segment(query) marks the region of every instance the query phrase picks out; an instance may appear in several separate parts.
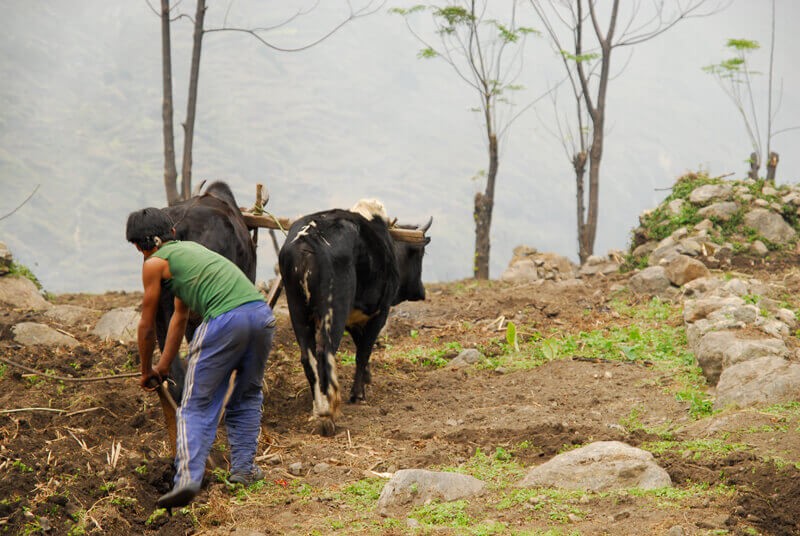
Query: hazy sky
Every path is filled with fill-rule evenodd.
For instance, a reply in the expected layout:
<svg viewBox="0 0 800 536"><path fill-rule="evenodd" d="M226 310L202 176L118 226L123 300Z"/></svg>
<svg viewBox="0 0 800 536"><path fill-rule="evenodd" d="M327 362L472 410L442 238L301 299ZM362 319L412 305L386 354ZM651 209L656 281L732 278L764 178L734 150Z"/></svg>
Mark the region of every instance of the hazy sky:
<svg viewBox="0 0 800 536"><path fill-rule="evenodd" d="M474 94L442 63L415 57L420 46L407 31L401 17L385 13L392 0L378 14L351 23L323 44L299 53L278 53L241 34L217 33L205 36L194 160L194 178L228 179L242 206L252 203L256 182L266 183L273 197L268 208L284 217L335 207L348 207L361 197L379 197L400 221L417 222L435 216L423 276L428 282L470 277L473 246L472 197L484 184L476 175L488 165ZM38 183L37 196L12 216L0 221L0 236L20 261L31 266L51 292L138 289L140 256L123 238L126 213L147 205L163 206L159 21L144 0L58 3L6 0L0 34L0 216L14 209ZM609 88L606 150L601 175L601 212L595 253L626 248L639 213L660 203L676 178L688 170L706 169L710 174L743 176L751 148L736 110L703 67L731 56L723 46L730 37L757 39L764 48L751 56L754 67L767 71L771 1L735 0L728 9L711 17L686 21L656 39L614 55L615 77ZM492 239L491 277L499 277L516 245L523 244L576 258L575 187L569 161L553 131L553 106L546 100L516 121L502 147ZM793 58L800 49L796 28L800 7L796 0L777 0L775 83L783 89L775 129L800 125L800 72ZM551 46L545 37L530 39L526 52L524 90L515 97L520 106L558 82L563 75ZM282 20L286 2L244 1L219 3L210 0L206 27L219 26L227 14L230 25L265 26ZM288 47L313 40L340 17L344 1L326 0L317 12L272 32L270 41ZM173 25L176 125L183 121L191 25L180 20ZM773 139L773 148L781 154L778 182L795 182L800 178L799 129ZM267 240L259 250L258 279L271 278L274 258ZM755 79L759 110L763 118L766 75Z"/></svg>

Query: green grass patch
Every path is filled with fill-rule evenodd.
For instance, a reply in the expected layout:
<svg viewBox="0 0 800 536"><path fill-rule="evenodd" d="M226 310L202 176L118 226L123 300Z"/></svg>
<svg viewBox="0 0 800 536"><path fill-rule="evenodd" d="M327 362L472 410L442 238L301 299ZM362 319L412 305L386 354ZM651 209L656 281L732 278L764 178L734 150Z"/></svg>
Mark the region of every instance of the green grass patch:
<svg viewBox="0 0 800 536"><path fill-rule="evenodd" d="M386 482L385 480L377 478L372 478L368 479L363 479L345 486L337 495L341 500L349 505L359 509L371 509L375 505Z"/></svg>
<svg viewBox="0 0 800 536"><path fill-rule="evenodd" d="M507 486L521 478L526 469L512 458L514 454L498 446L493 454L486 454L479 447L473 456L467 462L456 468L444 467L440 470L470 475L486 483L495 488Z"/></svg>
<svg viewBox="0 0 800 536"><path fill-rule="evenodd" d="M453 357L462 351L462 347L460 343L456 342L448 342L436 348L431 348L424 346L413 348L410 352L403 354L399 357L409 360L412 364L436 368L440 368L446 366L450 360L444 356Z"/></svg>
<svg viewBox="0 0 800 536"><path fill-rule="evenodd" d="M460 528L467 528L475 523L466 512L468 504L467 500L457 500L459 501L446 502L434 501L428 504L413 509L408 517L415 519L424 525L441 527Z"/></svg>
<svg viewBox="0 0 800 536"><path fill-rule="evenodd" d="M700 439L696 440L676 441L668 441L646 442L640 447L654 454L675 453L685 458L694 460L707 459L717 459L722 458L734 452L745 451L751 449L748 445L741 443L728 443L720 439Z"/></svg>
<svg viewBox="0 0 800 536"><path fill-rule="evenodd" d="M10 269L9 273L13 275L17 275L28 279L34 283L39 290L42 290L43 287L38 279L29 268L21 264L12 261L10 265Z"/></svg>

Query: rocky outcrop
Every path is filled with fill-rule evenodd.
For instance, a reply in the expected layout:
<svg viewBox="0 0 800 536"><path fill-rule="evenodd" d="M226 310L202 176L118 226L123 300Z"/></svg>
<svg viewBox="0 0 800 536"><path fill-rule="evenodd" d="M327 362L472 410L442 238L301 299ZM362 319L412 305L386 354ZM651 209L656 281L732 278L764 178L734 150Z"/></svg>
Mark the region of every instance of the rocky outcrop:
<svg viewBox="0 0 800 536"><path fill-rule="evenodd" d="M618 489L638 488L643 489L654 489L673 486L669 474L655 462L653 454L618 441L604 441L592 443L586 446L557 456L545 463L529 470L519 485L523 487L537 487L541 486L597 492Z"/></svg>

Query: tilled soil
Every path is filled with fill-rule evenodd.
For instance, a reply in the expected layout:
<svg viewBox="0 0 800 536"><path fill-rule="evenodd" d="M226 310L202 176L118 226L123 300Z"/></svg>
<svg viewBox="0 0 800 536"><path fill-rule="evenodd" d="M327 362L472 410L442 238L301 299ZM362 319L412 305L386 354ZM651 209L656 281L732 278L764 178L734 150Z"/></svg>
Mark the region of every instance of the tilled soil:
<svg viewBox="0 0 800 536"><path fill-rule="evenodd" d="M547 495L514 508L497 508L498 490L470 501L467 512L473 519L503 522L507 533L596 534L665 534L678 524L686 534L800 534L800 421L754 410L732 411L693 421L686 403L675 398L673 375L645 361L557 359L528 370L440 367L425 363L424 356L455 357L458 348L479 347L487 356L504 353L505 332L497 328L510 320L525 331L574 334L632 323L609 304L614 295L636 306L638 301L619 289L626 275L572 282L515 285L510 283L469 281L428 285L428 300L396 306L372 358L372 379L365 404L345 405L334 438L319 437L309 419L311 400L283 302L277 305L278 332L266 375L266 398L259 461L267 472L266 487L251 493L228 489L219 476L227 466L222 429L203 490L190 508L171 517L154 514L156 498L169 489L173 470L157 396L139 390L137 377L86 382L49 379L6 364L0 382L0 532L9 533L187 534L191 533L330 534L412 534L404 514L394 524L367 505L358 507L334 497L346 485L400 469L454 467L466 463L478 452L509 451L523 467L539 464L570 447L603 440L618 440L637 446L660 439L652 430L668 427L677 441L718 439L741 447L706 455L672 449L654 454L679 489L722 489L730 492L686 494L681 500L629 493L592 494L557 500ZM84 327L56 326L40 315L0 309L0 357L55 376L87 378L138 371L136 345L100 341ZM20 347L11 340L10 326L24 319L48 323L77 337L82 344L74 350ZM105 310L138 303L138 293L57 296L56 301ZM347 394L354 366L341 365L339 375ZM635 407L641 425L623 427ZM459 534L469 529L443 526L433 532ZM353 352L349 341L342 345L341 356ZM295 462L303 463L300 471L289 472ZM783 282L785 273L770 275Z"/></svg>

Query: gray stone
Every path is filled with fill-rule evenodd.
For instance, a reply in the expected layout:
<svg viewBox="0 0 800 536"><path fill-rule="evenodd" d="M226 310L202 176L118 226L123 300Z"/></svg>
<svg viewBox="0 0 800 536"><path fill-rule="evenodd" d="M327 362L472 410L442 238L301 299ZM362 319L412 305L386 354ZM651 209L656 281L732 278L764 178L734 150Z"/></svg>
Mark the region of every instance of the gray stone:
<svg viewBox="0 0 800 536"><path fill-rule="evenodd" d="M730 295L735 296L741 297L745 295L749 292L749 287L748 283L738 278L734 278L724 283L721 288L726 293Z"/></svg>
<svg viewBox="0 0 800 536"><path fill-rule="evenodd" d="M701 277L686 283L683 288L684 295L689 296L695 296L699 297L704 295L709 292L721 287L723 283L719 278L713 277Z"/></svg>
<svg viewBox="0 0 800 536"><path fill-rule="evenodd" d="M673 486L667 471L657 465L651 453L617 441L604 441L592 443L584 447L564 453L539 466L531 468L521 482L520 487L537 487L542 486L595 492L616 489L636 488L645 489L654 489Z"/></svg>
<svg viewBox="0 0 800 536"><path fill-rule="evenodd" d="M796 234L795 230L784 220L782 216L772 211L760 208L756 208L748 212L744 218L744 224L748 227L755 229L760 235L772 242L780 244L784 244L792 240Z"/></svg>
<svg viewBox="0 0 800 536"><path fill-rule="evenodd" d="M641 257L645 257L651 254L657 247L658 243L654 241L649 241L635 248L632 253L633 256L638 258Z"/></svg>
<svg viewBox="0 0 800 536"><path fill-rule="evenodd" d="M750 251L754 254L762 257L768 254L769 250L765 244L760 240L755 240L750 246Z"/></svg>
<svg viewBox="0 0 800 536"><path fill-rule="evenodd" d="M667 204L667 211L672 215L676 216L680 214L685 203L685 201L679 198L672 201Z"/></svg>
<svg viewBox="0 0 800 536"><path fill-rule="evenodd" d="M697 299L692 299L684 301L684 321L688 323L694 322L707 317L715 311L728 307L739 307L745 305L744 299L734 296L728 297L710 296Z"/></svg>
<svg viewBox="0 0 800 536"><path fill-rule="evenodd" d="M789 327L784 323L776 319L766 319L760 318L757 324L758 328L765 333L772 336L781 338L789 336L790 332Z"/></svg>
<svg viewBox="0 0 800 536"><path fill-rule="evenodd" d="M92 333L104 340L116 340L125 343L136 342L137 338L137 331L140 314L134 307L126 307L112 310L103 315L95 327Z"/></svg>
<svg viewBox="0 0 800 536"><path fill-rule="evenodd" d="M58 323L71 326L80 325L93 324L96 319L100 316L100 312L96 310L74 305L65 304L63 305L55 305L44 313L45 316Z"/></svg>
<svg viewBox="0 0 800 536"><path fill-rule="evenodd" d="M720 376L717 388L717 395L714 405L714 409L722 409L730 405L741 407L747 407L764 404L769 405L800 400L800 365L792 363L782 358L773 356L766 356L739 363L724 370Z"/></svg>
<svg viewBox="0 0 800 536"><path fill-rule="evenodd" d="M671 282L677 286L681 286L690 281L700 278L709 276L710 272L706 266L701 262L686 255L678 255L664 260L662 264L665 269L665 275Z"/></svg>
<svg viewBox="0 0 800 536"><path fill-rule="evenodd" d="M670 282L663 267L659 266L651 266L641 271L630 278L629 283L629 287L634 293L641 294L656 295L661 293L670 287Z"/></svg>
<svg viewBox="0 0 800 536"><path fill-rule="evenodd" d="M732 190L732 185L728 184L708 184L699 187L692 191L689 197L690 202L697 205L704 205L713 200L720 199L727 199L731 196Z"/></svg>
<svg viewBox="0 0 800 536"><path fill-rule="evenodd" d="M481 361L485 358L477 349L471 348L461 351L448 365L449 367L456 368L463 368Z"/></svg>
<svg viewBox="0 0 800 536"><path fill-rule="evenodd" d="M62 333L44 324L29 322L23 322L13 326L12 331L16 342L25 346L33 346L37 345L50 346L64 346L72 348L80 344L76 339L68 335Z"/></svg>
<svg viewBox="0 0 800 536"><path fill-rule="evenodd" d="M505 281L522 282L536 281L536 280L540 279L537 267L533 259L526 258L515 262L506 269L501 276L500 279Z"/></svg>
<svg viewBox="0 0 800 536"><path fill-rule="evenodd" d="M771 356L785 357L789 355L789 350L781 339L738 339L736 333L728 331L717 331L708 333L702 336L694 349L694 353L698 363L709 383L713 385L717 383L723 370L742 362L765 356Z"/></svg>
<svg viewBox="0 0 800 536"><path fill-rule="evenodd" d="M0 277L0 303L4 304L14 309L41 311L49 309L53 306L44 299L35 284L27 278L16 275L6 275Z"/></svg>
<svg viewBox="0 0 800 536"><path fill-rule="evenodd" d="M727 201L712 204L697 211L697 215L703 218L714 218L721 221L728 221L739 211L740 206L737 202Z"/></svg>
<svg viewBox="0 0 800 536"><path fill-rule="evenodd" d="M765 196L776 196L778 195L778 191L774 188L770 186L766 185L762 188L762 194Z"/></svg>
<svg viewBox="0 0 800 536"><path fill-rule="evenodd" d="M758 206L756 207L767 209L770 205L770 204L767 200L759 198L754 201L753 200L753 205Z"/></svg>
<svg viewBox="0 0 800 536"><path fill-rule="evenodd" d="M486 487L485 483L471 476L455 473L429 471L418 469L404 469L396 472L383 489L377 502L377 510L382 513L395 508L422 505L429 501L438 499L447 502L478 495L483 492Z"/></svg>
<svg viewBox="0 0 800 536"><path fill-rule="evenodd" d="M713 229L714 227L714 223L709 219L705 219L697 223L694 227L694 229L698 231L709 231Z"/></svg>
<svg viewBox="0 0 800 536"><path fill-rule="evenodd" d="M794 328L797 324L796 316L794 312L788 309L784 308L780 308L775 314L777 319L785 324L790 328Z"/></svg>
<svg viewBox="0 0 800 536"><path fill-rule="evenodd" d="M295 462L290 464L288 468L289 473L294 476L301 476L305 470L303 462Z"/></svg>

